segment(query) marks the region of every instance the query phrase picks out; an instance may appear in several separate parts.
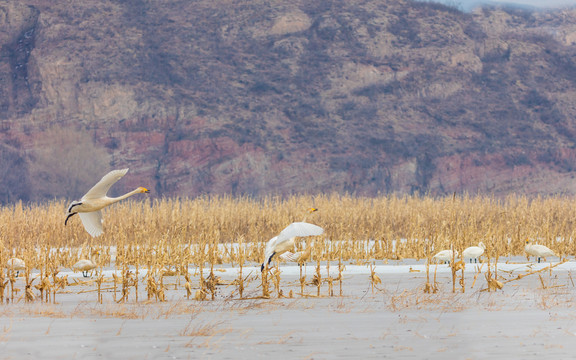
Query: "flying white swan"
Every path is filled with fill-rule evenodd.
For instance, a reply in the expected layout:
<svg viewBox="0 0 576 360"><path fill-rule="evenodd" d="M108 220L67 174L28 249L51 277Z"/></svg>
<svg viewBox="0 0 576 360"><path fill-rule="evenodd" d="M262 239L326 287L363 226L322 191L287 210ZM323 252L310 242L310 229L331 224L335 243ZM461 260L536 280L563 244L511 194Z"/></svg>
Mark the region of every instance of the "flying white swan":
<svg viewBox="0 0 576 360"><path fill-rule="evenodd" d="M473 258L477 263L479 257L483 254L486 249L486 247L483 242L479 242L478 246L472 246L465 249L462 254L464 259L465 258L469 258L471 263Z"/></svg>
<svg viewBox="0 0 576 360"><path fill-rule="evenodd" d="M25 262L21 259L17 258L13 257L15 258L11 258L7 261L6 268L16 272L16 277L20 276L19 275L19 271L24 270L26 269Z"/></svg>
<svg viewBox="0 0 576 360"><path fill-rule="evenodd" d="M86 230L91 236L96 237L103 233L102 222L102 215L100 210L105 207L136 194L150 192L146 188L140 187L122 196L113 198L107 196L107 193L111 186L123 177L127 173L129 168L119 170L113 170L107 174L95 185L78 201L74 201L69 205L65 222L65 226L69 218L78 213Z"/></svg>
<svg viewBox="0 0 576 360"><path fill-rule="evenodd" d="M263 271L266 265L269 264L274 256L279 256L293 249L297 238L300 237L314 236L321 235L324 231L322 227L305 222L307 214L301 222L295 222L289 225L276 236L269 240L266 246L264 261L261 266L261 271ZM285 260L292 261L297 258L299 259L301 254L294 255L292 253L285 257ZM311 208L307 210L310 213L317 211L317 208Z"/></svg>
<svg viewBox="0 0 576 360"><path fill-rule="evenodd" d="M533 244L532 243L530 239L526 240L525 251L528 255L528 260L530 256L534 256L538 258L537 259L538 263L540 263L541 258L544 258L544 261L546 261L546 257L551 256L556 256L556 254L549 248L543 245Z"/></svg>
<svg viewBox="0 0 576 360"><path fill-rule="evenodd" d="M453 260L451 259L456 259L458 256L458 251L454 249L454 255L452 251L453 250L442 250L433 256L433 259L435 259L438 261L446 262L451 263L449 262Z"/></svg>
<svg viewBox="0 0 576 360"><path fill-rule="evenodd" d="M98 266L96 260L96 256L100 254L99 251L93 251L90 259L82 259L75 263L72 267L74 271L82 271L82 273L84 277L88 277L88 271L95 269Z"/></svg>

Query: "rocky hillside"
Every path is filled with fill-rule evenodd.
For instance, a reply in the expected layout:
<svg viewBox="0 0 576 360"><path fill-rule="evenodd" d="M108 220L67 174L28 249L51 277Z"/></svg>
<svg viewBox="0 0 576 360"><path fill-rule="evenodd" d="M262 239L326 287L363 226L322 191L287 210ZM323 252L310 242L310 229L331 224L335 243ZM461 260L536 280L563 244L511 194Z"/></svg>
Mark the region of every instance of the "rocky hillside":
<svg viewBox="0 0 576 360"><path fill-rule="evenodd" d="M156 2L147 0L94 0L88 1L0 0L0 183L0 202L78 196L110 168L131 167L131 173L115 188L119 193L139 185L150 187L156 196L194 196L207 193L257 195L343 191L364 195L393 192L441 194L466 191L504 195L511 192L576 194L576 9L542 13L516 9L485 8L468 14L443 5L405 0L289 1L285 2L208 0Z"/></svg>

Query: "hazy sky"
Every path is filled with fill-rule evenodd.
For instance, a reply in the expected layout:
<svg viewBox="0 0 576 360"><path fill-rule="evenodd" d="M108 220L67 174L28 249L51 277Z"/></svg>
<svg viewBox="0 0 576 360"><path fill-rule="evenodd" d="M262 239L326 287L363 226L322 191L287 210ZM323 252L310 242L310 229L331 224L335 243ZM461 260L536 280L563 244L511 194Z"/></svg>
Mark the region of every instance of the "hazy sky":
<svg viewBox="0 0 576 360"><path fill-rule="evenodd" d="M467 11L471 10L474 7L481 4L503 4L518 5L529 6L540 9L551 8L565 7L572 6L572 7L576 6L576 0L438 0L436 1L456 6L461 9Z"/></svg>

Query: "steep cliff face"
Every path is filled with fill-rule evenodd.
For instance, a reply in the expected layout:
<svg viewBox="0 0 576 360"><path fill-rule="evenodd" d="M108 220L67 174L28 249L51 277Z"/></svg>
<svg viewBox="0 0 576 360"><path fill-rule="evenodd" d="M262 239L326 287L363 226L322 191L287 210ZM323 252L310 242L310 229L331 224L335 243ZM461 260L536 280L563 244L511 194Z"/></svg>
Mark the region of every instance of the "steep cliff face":
<svg viewBox="0 0 576 360"><path fill-rule="evenodd" d="M204 193L254 194L335 191L372 195L385 192L427 192L439 194L463 191L502 194L515 191L531 193L576 193L572 180L575 166L576 112L576 10L541 13L491 8L466 14L442 5L401 0L385 1L335 1L315 3L296 1L275 5L268 2L176 1L158 3L141 0L117 1L108 0L53 2L42 0L0 1L0 161L19 170L4 173L2 180L10 191L0 191L0 201L81 195L81 189L110 168L131 167L131 176L119 183L118 192L140 185L149 186L158 196L193 196ZM84 174L73 184L69 183L75 172Z"/></svg>

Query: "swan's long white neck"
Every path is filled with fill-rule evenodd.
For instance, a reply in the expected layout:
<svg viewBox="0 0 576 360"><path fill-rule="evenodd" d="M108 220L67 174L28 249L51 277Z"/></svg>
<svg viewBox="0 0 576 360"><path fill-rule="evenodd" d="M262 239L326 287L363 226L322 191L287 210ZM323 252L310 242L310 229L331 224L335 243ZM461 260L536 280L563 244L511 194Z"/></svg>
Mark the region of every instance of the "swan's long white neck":
<svg viewBox="0 0 576 360"><path fill-rule="evenodd" d="M109 204L112 204L127 198L134 195L142 192L141 188L137 188L137 189L118 197L107 197Z"/></svg>

